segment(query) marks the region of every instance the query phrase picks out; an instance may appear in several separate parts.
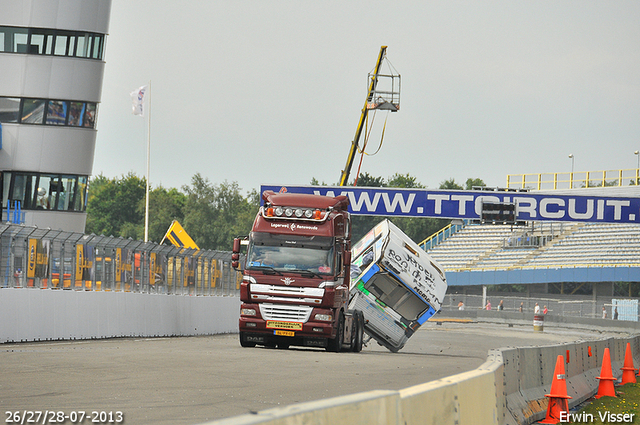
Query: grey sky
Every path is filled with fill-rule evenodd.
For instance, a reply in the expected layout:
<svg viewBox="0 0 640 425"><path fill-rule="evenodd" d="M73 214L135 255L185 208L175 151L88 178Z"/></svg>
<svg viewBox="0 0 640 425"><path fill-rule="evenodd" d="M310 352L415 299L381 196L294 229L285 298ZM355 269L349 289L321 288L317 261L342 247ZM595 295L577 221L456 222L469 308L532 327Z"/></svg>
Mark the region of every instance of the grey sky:
<svg viewBox="0 0 640 425"><path fill-rule="evenodd" d="M367 73L373 69L381 45L388 45L387 57L402 77L401 110L388 116L384 143L378 155L364 158L362 172L387 178L396 173L409 173L425 186L436 189L441 181L452 177L462 184L468 177L481 178L490 186L505 186L507 174L571 171L570 153L575 155L575 171L636 168L640 138L640 2L634 1L397 1L236 1L113 0L93 174L114 177L132 171L144 177L146 156L146 120L131 114L130 92L151 81L151 185L181 188L197 171L214 183L237 181L244 192L266 184L308 184L313 177L330 184L338 182L367 92ZM371 137L370 146L376 148L380 133ZM382 123L387 113L378 113L376 123Z"/></svg>

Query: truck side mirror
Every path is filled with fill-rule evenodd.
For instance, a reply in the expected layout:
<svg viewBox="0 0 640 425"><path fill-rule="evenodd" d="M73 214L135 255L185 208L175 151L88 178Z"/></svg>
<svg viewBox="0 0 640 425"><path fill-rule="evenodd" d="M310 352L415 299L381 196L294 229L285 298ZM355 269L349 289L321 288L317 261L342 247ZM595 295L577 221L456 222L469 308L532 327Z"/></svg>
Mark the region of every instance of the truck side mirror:
<svg viewBox="0 0 640 425"><path fill-rule="evenodd" d="M239 238L234 238L233 245L232 253L231 260L232 258L231 266L233 269L238 270L239 266L240 253L241 239Z"/></svg>

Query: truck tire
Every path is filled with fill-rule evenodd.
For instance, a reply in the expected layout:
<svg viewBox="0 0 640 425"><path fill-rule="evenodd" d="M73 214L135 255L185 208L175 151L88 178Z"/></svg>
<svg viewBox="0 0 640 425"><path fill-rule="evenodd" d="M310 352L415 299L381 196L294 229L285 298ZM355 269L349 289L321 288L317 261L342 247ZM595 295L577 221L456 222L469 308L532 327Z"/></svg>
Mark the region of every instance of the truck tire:
<svg viewBox="0 0 640 425"><path fill-rule="evenodd" d="M328 344L326 350L333 352L340 352L342 349L344 333L344 316L342 311L340 311L339 316L336 335L335 339L329 339Z"/></svg>
<svg viewBox="0 0 640 425"><path fill-rule="evenodd" d="M246 339L245 334L244 332L240 332L239 337L240 341L240 345L243 347L251 348L256 346L256 343L254 342L247 342Z"/></svg>
<svg viewBox="0 0 640 425"><path fill-rule="evenodd" d="M364 314L360 311L355 311L355 326L354 333L355 331L354 342L352 347L352 351L357 353L361 351L363 347L364 329Z"/></svg>

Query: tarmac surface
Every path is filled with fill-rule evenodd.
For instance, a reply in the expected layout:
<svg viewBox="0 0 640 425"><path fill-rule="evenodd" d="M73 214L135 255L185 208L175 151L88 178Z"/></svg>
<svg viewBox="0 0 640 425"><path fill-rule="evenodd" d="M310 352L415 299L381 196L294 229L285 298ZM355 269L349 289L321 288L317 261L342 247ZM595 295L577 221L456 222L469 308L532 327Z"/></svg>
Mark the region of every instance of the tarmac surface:
<svg viewBox="0 0 640 425"><path fill-rule="evenodd" d="M533 327L447 322L439 325L430 321L416 333L399 353L393 354L373 341L359 353L331 353L323 350L292 347L288 350L261 348L240 348L237 334L196 337L162 338L129 338L82 341L0 344L0 406L5 424L11 417L10 412L63 412L66 416L76 412L87 412L83 422L77 417L74 423L91 423L94 417L113 423L140 424L195 424L279 406L378 389L397 390L475 369L486 361L488 351L493 348L554 345L559 343L619 336L595 331L547 329L543 332L534 332ZM124 422L116 422L121 417L115 413L120 411Z"/></svg>

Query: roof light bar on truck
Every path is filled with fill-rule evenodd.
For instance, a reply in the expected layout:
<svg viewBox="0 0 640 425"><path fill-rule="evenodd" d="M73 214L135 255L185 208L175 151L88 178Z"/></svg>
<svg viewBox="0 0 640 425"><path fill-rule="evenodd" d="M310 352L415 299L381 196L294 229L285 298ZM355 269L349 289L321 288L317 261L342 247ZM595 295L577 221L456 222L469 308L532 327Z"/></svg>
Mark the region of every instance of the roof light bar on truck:
<svg viewBox="0 0 640 425"><path fill-rule="evenodd" d="M264 218L271 219L296 220L295 219L318 222L325 222L328 216L328 211L323 211L320 209L313 209L296 207L276 206L266 205L259 210Z"/></svg>

